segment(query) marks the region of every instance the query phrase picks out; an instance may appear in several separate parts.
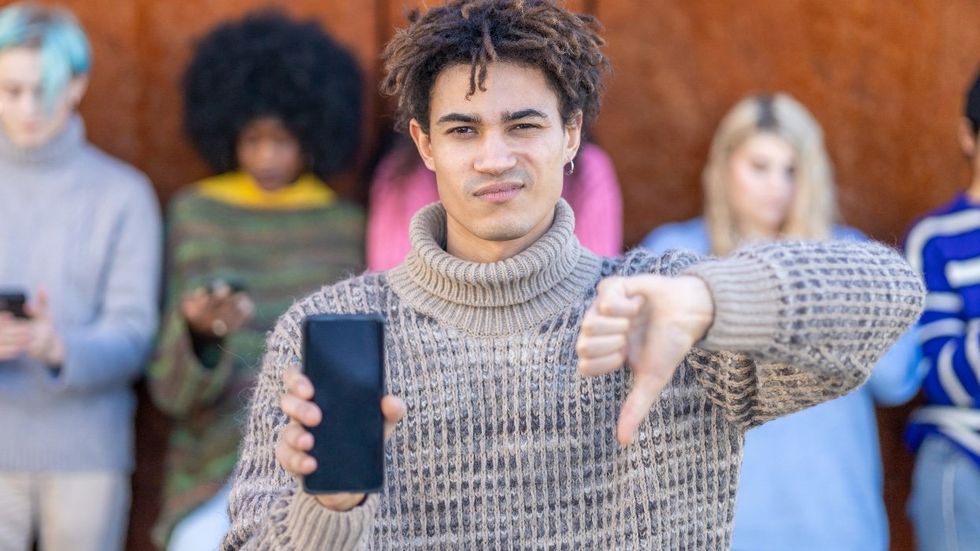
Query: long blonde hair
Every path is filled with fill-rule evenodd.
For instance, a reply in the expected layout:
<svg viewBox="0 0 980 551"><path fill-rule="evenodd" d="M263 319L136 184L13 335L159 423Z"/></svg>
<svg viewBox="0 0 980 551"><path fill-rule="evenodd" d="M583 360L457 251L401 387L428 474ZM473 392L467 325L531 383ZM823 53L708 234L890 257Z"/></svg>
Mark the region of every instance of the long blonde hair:
<svg viewBox="0 0 980 551"><path fill-rule="evenodd" d="M724 255L735 249L741 240L729 197L729 161L734 151L752 136L764 132L772 133L784 139L794 148L796 155L795 183L793 199L780 233L780 238L821 239L829 237L838 213L831 164L824 145L822 129L807 109L785 92L772 95L751 96L740 101L723 118L712 141L708 160L702 175L705 206L705 216L713 254Z"/></svg>

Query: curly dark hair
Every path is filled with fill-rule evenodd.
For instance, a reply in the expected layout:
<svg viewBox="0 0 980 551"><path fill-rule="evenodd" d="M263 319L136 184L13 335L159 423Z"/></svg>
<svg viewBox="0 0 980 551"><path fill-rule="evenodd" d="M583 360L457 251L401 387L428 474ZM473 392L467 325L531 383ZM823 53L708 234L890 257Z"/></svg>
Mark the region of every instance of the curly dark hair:
<svg viewBox="0 0 980 551"><path fill-rule="evenodd" d="M201 40L183 78L185 130L195 147L216 172L226 172L237 168L236 142L241 131L255 119L268 116L276 117L295 135L311 162L306 168L324 180L348 168L354 160L359 145L361 125L362 79L357 63L349 53L326 34L315 21L297 22L276 11L260 11L216 27Z"/></svg>
<svg viewBox="0 0 980 551"><path fill-rule="evenodd" d="M443 6L434 8L422 15L416 10L409 14L410 26L397 32L384 51L386 76L381 85L381 92L398 97L396 128L405 131L411 118L418 120L424 131L429 133L429 96L437 75L449 65L467 64L471 66L469 94L484 90L488 64L498 61L513 62L541 69L558 96L562 119L567 124L580 109L587 127L593 122L599 110L604 75L610 67L600 48L605 42L599 34L601 26L595 17L570 13L547 0L452 0Z"/></svg>

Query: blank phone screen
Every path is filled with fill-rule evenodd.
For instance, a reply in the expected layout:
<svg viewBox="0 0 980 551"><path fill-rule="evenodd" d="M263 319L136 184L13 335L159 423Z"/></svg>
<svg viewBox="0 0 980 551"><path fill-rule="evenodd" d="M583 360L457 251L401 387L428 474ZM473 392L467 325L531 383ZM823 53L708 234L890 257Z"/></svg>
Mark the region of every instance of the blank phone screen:
<svg viewBox="0 0 980 551"><path fill-rule="evenodd" d="M307 317L304 327L304 371L314 386L314 401L322 411L321 425L307 429L314 435L314 446L310 454L317 460L317 470L304 478L304 488L311 493L350 492L379 492L383 485L384 458L383 453L383 418L380 405L383 394L383 360L384 324L380 317L356 315L323 315Z"/></svg>

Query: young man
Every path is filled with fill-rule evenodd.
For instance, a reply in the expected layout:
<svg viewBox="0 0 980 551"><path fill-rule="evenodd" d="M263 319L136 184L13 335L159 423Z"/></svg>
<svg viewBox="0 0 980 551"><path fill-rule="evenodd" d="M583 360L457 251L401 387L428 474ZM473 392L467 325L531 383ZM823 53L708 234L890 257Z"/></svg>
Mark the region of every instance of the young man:
<svg viewBox="0 0 980 551"><path fill-rule="evenodd" d="M928 404L914 414L908 433L909 441L918 450L909 510L915 527L919 550L975 549L980 543L980 144L980 77L979 73L967 93L964 117L961 122L960 137L963 151L972 164L972 182L967 190L914 225L906 239L906 253L911 265L922 274L928 292L920 330L923 353L930 366L924 385Z"/></svg>
<svg viewBox="0 0 980 551"><path fill-rule="evenodd" d="M854 243L803 243L757 247L718 262L675 251L658 257L637 250L622 258L598 258L582 248L573 235L574 215L560 196L563 170L579 147L582 122L596 116L605 62L592 18L573 15L544 0L456 0L418 17L388 45L385 90L398 96L400 125L408 129L426 165L436 173L441 202L420 210L412 224L413 250L403 264L383 274L368 274L326 288L291 308L270 336L231 498L232 526L224 548L277 549L432 548L727 549L743 434L752 425L845 393L865 379L876 357L918 316L922 285L898 255L883 246ZM312 402L312 386L301 373L300 330L303 317L321 312L381 314L386 320L385 360L389 394L380 403L388 424L386 483L383 494L306 495L296 479L313 470L311 427L324 415Z"/></svg>
<svg viewBox="0 0 980 551"><path fill-rule="evenodd" d="M18 3L0 10L0 289L29 295L28 318L0 310L0 549L30 549L36 533L40 550L111 550L123 548L130 500L129 478L133 465L132 427L134 399L130 386L139 375L156 329L161 248L159 211L152 188L144 175L88 143L76 109L86 87L90 62L88 44L82 29L68 12Z"/></svg>

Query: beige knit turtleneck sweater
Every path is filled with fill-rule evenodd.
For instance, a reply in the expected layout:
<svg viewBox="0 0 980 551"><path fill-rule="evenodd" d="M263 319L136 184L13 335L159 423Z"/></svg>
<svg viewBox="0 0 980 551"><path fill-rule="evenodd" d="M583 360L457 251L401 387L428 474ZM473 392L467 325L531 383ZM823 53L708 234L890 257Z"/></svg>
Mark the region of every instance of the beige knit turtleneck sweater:
<svg viewBox="0 0 980 551"><path fill-rule="evenodd" d="M574 238L572 210L562 200L550 231L516 257L492 264L469 263L444 252L446 212L437 204L420 211L412 225L413 251L403 265L385 274L367 274L323 289L292 307L270 336L231 497L232 525L223 549L613 549L728 549L744 431L761 422L846 393L865 379L878 356L918 317L922 302L922 285L899 255L882 245L850 242L790 243L755 247L720 261L674 251L658 257L638 250L616 259L597 259ZM284 367L300 364L300 326L305 315L324 313L380 313L386 320L385 357L388 391L405 399L409 411L386 446L385 490L349 512L322 509L274 460L277 435L287 421L278 406ZM593 380L577 377L574 345L582 317L602 276L684 272L702 277L712 291L717 313L712 328L676 372L629 449L614 440L614 423L630 382L626 370Z"/></svg>

